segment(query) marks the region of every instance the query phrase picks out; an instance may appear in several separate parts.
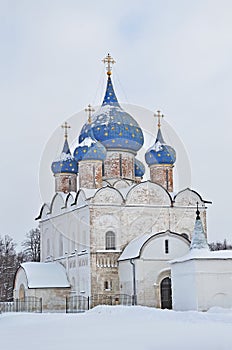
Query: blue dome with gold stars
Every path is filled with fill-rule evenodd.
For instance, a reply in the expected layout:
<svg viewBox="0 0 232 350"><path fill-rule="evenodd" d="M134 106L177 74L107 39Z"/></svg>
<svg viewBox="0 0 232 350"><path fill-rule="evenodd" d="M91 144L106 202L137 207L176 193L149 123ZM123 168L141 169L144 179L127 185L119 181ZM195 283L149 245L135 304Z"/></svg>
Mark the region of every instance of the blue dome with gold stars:
<svg viewBox="0 0 232 350"><path fill-rule="evenodd" d="M76 161L75 161L74 157L72 157L69 147L67 139L65 139L65 140L62 152L60 156L57 160L52 163L51 168L51 169L54 174L61 173L72 173L77 174L78 170L78 166Z"/></svg>
<svg viewBox="0 0 232 350"><path fill-rule="evenodd" d="M90 130L92 130L95 139L103 144L107 150L126 150L135 153L141 148L144 142L143 134L141 128L131 115L123 110L119 103L115 94L109 71L106 92L102 105L99 110L92 115L92 124L86 123L83 127L80 133L79 140L80 144L89 134Z"/></svg>
<svg viewBox="0 0 232 350"><path fill-rule="evenodd" d="M89 131L89 136L86 137L79 145L74 151L74 157L77 162L84 160L101 160L103 161L106 157L106 149L103 144L99 142L94 138L92 130Z"/></svg>
<svg viewBox="0 0 232 350"><path fill-rule="evenodd" d="M148 149L148 150L145 155L145 160L148 165L161 164L171 165L175 163L176 159L176 153L174 149L170 146L165 144L161 131L159 127L156 140L154 145Z"/></svg>
<svg viewBox="0 0 232 350"><path fill-rule="evenodd" d="M145 167L143 163L137 159L135 157L135 177L142 177L144 175L145 171Z"/></svg>

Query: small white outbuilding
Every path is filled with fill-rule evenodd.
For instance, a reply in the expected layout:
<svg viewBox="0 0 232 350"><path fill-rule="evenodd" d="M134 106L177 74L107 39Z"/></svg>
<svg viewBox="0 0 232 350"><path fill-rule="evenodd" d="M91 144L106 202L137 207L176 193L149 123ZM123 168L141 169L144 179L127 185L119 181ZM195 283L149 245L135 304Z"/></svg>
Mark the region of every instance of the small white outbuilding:
<svg viewBox="0 0 232 350"><path fill-rule="evenodd" d="M70 292L70 284L67 278L66 271L62 264L55 262L42 263L36 262L27 262L21 264L16 274L14 284L14 299L24 300L24 299L29 297L40 298L42 299L42 307L43 311L56 311L65 310L65 298Z"/></svg>
<svg viewBox="0 0 232 350"><path fill-rule="evenodd" d="M206 311L210 308L216 306L228 308L232 308L232 250L224 251L210 251L207 242L200 217L198 211L189 252L182 257L171 261L172 294L173 302L173 309L180 311L191 310Z"/></svg>

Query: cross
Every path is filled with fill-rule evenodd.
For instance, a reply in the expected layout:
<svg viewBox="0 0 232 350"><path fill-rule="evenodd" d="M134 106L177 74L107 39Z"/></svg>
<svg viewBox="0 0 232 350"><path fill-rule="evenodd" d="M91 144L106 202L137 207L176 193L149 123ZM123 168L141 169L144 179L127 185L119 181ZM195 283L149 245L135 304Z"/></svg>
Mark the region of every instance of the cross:
<svg viewBox="0 0 232 350"><path fill-rule="evenodd" d="M66 121L63 125L60 126L64 129L65 129L65 131L64 136L67 141L68 133L68 129L72 127L71 126L70 127Z"/></svg>
<svg viewBox="0 0 232 350"><path fill-rule="evenodd" d="M158 109L157 113L154 114L154 117L158 119L158 128L162 127L161 126L161 118L164 118L164 115L162 114L161 113Z"/></svg>
<svg viewBox="0 0 232 350"><path fill-rule="evenodd" d="M111 57L109 53L108 54L102 61L104 62L102 63L106 63L107 73L107 75L111 76L109 75L111 75L112 65L117 62Z"/></svg>
<svg viewBox="0 0 232 350"><path fill-rule="evenodd" d="M95 111L90 104L89 104L87 108L85 108L85 112L89 113L88 114L88 122L90 125L92 121L91 117L92 115L92 111L93 113Z"/></svg>

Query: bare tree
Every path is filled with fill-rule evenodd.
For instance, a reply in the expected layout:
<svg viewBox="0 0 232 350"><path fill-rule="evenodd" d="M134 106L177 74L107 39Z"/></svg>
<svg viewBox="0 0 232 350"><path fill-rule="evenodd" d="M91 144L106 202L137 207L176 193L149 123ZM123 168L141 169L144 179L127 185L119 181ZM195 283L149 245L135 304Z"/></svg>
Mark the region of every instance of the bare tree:
<svg viewBox="0 0 232 350"><path fill-rule="evenodd" d="M39 262L40 260L40 232L39 228L34 228L36 229L31 229L26 235L26 240L22 243L23 249L24 247L23 251L24 261L32 261Z"/></svg>
<svg viewBox="0 0 232 350"><path fill-rule="evenodd" d="M19 265L16 252L15 249L15 244L10 236L6 235L2 238L0 236L0 300L3 301L8 301L12 299L13 295L13 289L14 277L17 269Z"/></svg>
<svg viewBox="0 0 232 350"><path fill-rule="evenodd" d="M222 250L230 250L232 249L232 245L228 243L227 242L225 238L223 242L213 242L209 244L210 249L211 251Z"/></svg>

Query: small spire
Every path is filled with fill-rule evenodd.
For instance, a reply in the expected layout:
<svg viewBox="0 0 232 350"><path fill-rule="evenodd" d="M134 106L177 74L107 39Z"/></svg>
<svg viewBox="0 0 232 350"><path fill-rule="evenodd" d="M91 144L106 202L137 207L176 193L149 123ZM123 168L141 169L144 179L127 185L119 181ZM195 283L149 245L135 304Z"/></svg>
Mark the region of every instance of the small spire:
<svg viewBox="0 0 232 350"><path fill-rule="evenodd" d="M87 108L85 108L85 112L87 112L88 116L88 123L91 124L92 122L92 117L91 119L92 115L92 111L93 113L95 111L90 104L89 104Z"/></svg>
<svg viewBox="0 0 232 350"><path fill-rule="evenodd" d="M154 117L157 118L158 122L157 126L158 124L158 129L160 129L161 125L161 118L164 118L164 115L162 114L161 113L158 109L157 113L154 114Z"/></svg>
<svg viewBox="0 0 232 350"><path fill-rule="evenodd" d="M204 231L203 225L200 217L199 204L197 201L197 208L196 215L197 213L195 224L191 242L190 249L209 249L206 237Z"/></svg>
<svg viewBox="0 0 232 350"><path fill-rule="evenodd" d="M105 65L106 63L107 75L110 76L112 72L112 65L117 62L112 58L110 54L108 52L108 55L102 60Z"/></svg>
<svg viewBox="0 0 232 350"><path fill-rule="evenodd" d="M63 125L60 126L64 129L64 137L66 141L68 137L68 129L72 127L71 126L70 127L66 121Z"/></svg>

